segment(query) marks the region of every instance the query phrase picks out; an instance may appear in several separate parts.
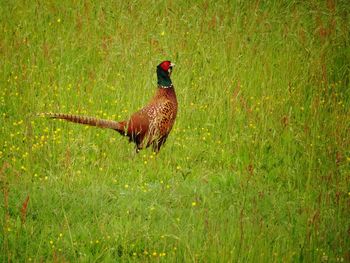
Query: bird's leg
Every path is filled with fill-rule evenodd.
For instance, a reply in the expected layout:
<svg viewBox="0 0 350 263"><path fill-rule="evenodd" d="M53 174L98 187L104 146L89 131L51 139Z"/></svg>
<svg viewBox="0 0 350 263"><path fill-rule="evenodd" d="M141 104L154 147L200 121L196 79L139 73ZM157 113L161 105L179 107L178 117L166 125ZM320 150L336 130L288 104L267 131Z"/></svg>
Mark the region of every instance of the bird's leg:
<svg viewBox="0 0 350 263"><path fill-rule="evenodd" d="M159 152L162 145L166 142L167 136L164 136L162 137L158 140L153 143L153 153L154 151L157 155L158 153Z"/></svg>
<svg viewBox="0 0 350 263"><path fill-rule="evenodd" d="M132 152L131 155L132 159L135 159L137 156L140 150L136 145L135 148Z"/></svg>

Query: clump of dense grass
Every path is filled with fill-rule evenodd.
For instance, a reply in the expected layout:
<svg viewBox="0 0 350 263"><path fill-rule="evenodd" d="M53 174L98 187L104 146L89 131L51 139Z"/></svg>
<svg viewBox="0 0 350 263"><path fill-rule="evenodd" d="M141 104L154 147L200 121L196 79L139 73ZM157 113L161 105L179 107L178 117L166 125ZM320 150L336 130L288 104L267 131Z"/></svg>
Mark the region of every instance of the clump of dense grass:
<svg viewBox="0 0 350 263"><path fill-rule="evenodd" d="M1 121L0 180L1 184L0 261L146 261L150 260L226 262L317 261L349 261L350 176L349 9L347 1L328 1L324 3L291 1L287 3L243 3L239 1L156 2L146 1L128 3L121 1L95 3L10 1L1 5L0 25L1 87L0 95ZM34 117L37 112L67 112L121 120L146 103L155 89L155 66L164 58L178 63L173 76L180 106L177 122L166 145L157 157L148 149L135 156L131 144L113 132Z"/></svg>

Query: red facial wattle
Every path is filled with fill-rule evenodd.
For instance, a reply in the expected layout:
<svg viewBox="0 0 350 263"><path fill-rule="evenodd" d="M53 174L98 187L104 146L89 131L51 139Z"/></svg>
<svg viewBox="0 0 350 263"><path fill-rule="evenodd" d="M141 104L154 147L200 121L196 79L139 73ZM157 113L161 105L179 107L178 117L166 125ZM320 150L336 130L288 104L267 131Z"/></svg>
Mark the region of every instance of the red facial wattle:
<svg viewBox="0 0 350 263"><path fill-rule="evenodd" d="M165 61L161 63L160 66L164 71L168 71L171 66L171 62L169 61Z"/></svg>

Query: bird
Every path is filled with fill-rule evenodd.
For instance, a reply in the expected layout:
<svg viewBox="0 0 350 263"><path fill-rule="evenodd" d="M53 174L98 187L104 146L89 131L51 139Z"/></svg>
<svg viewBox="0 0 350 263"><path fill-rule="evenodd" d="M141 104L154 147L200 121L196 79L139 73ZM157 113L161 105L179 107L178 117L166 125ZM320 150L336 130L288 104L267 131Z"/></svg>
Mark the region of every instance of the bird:
<svg viewBox="0 0 350 263"><path fill-rule="evenodd" d="M158 65L156 70L157 76L157 89L155 94L148 104L135 113L133 113L129 119L121 121L108 120L85 116L60 113L45 113L44 115L49 118L66 120L70 122L103 128L107 128L115 130L120 134L129 138L129 142L135 143L137 153L142 149L152 146L153 152L158 153L166 141L171 131L176 119L178 108L178 104L174 86L170 78L175 64L168 60L162 62Z"/></svg>

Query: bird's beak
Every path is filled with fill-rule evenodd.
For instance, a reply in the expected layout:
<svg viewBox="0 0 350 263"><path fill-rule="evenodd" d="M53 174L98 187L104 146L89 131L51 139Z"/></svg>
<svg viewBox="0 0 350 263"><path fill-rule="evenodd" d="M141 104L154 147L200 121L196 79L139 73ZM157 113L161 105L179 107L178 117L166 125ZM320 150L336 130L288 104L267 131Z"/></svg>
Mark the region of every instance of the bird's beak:
<svg viewBox="0 0 350 263"><path fill-rule="evenodd" d="M169 76L171 75L173 67L176 65L172 63L171 62L168 70Z"/></svg>

